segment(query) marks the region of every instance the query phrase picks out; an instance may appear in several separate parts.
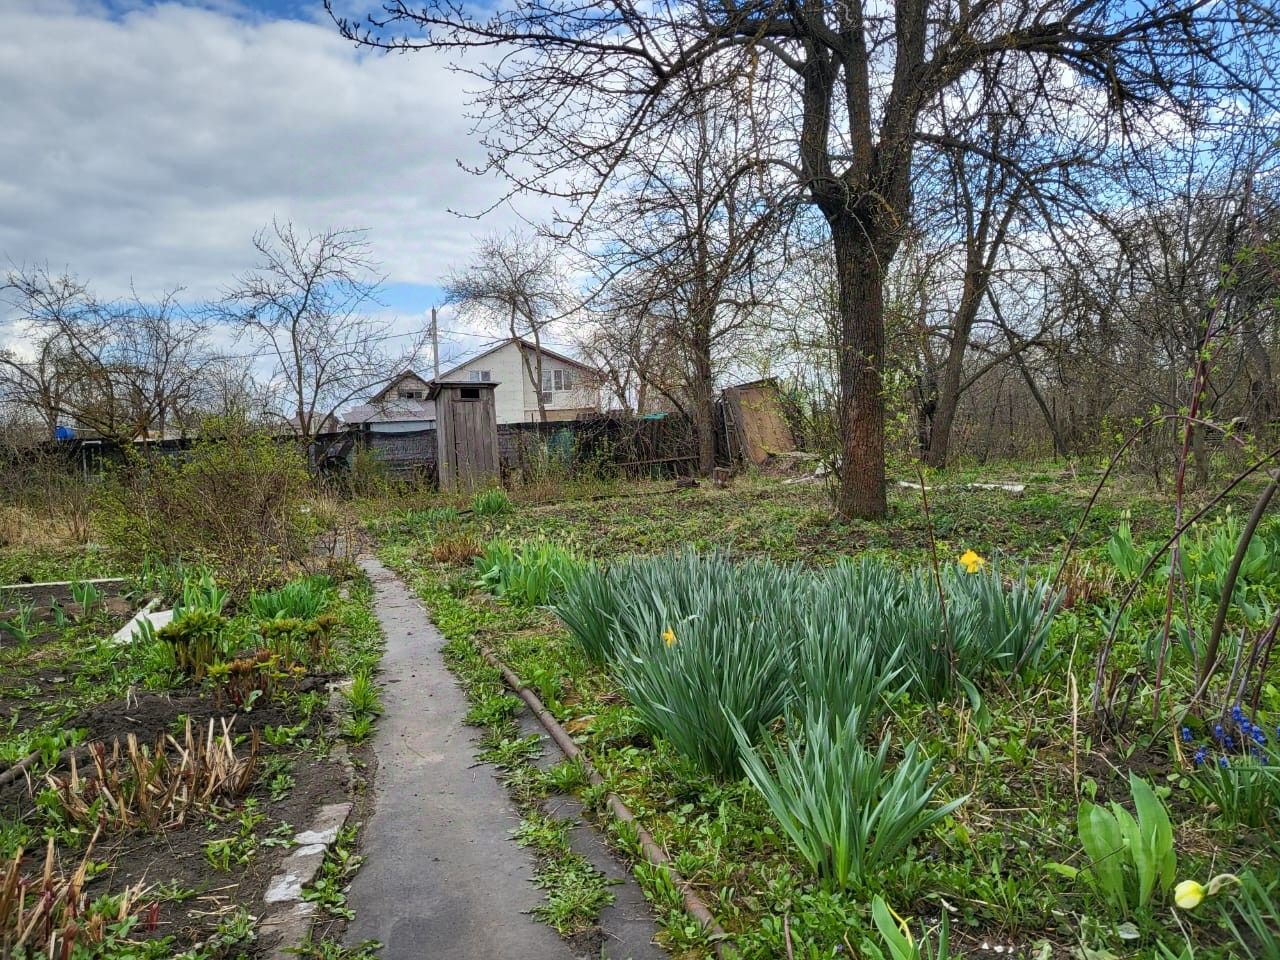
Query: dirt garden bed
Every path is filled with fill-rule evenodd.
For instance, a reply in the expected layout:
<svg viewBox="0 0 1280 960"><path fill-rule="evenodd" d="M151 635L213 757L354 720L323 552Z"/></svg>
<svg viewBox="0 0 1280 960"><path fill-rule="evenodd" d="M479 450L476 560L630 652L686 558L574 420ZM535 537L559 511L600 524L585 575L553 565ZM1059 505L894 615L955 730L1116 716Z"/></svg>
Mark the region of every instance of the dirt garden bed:
<svg viewBox="0 0 1280 960"><path fill-rule="evenodd" d="M123 589L87 604L57 600L35 607L28 598L0 621L22 614L21 631L0 634L0 875L8 871L27 887L24 907L7 913L6 943L18 943L26 932L31 957L59 956L72 945L91 949L86 957L203 959L272 956L270 937L260 935L259 922L274 909L263 900L289 854L320 812L351 798L377 700L342 697L342 684L354 673L367 677L381 645L365 581L308 580L322 598L303 597L304 616L294 616L287 597L233 604L208 577L189 579L173 629L140 635L121 645L111 639L151 594ZM320 918L344 916L340 885L319 884L305 893ZM328 844L350 842L342 833Z"/></svg>

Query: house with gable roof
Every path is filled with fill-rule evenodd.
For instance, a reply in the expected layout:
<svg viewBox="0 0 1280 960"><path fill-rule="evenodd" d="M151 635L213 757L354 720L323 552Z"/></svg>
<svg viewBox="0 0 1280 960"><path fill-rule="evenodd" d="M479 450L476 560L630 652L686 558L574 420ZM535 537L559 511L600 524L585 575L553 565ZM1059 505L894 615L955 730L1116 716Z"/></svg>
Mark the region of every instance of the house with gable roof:
<svg viewBox="0 0 1280 960"><path fill-rule="evenodd" d="M535 345L530 341L513 337L441 373L440 382L496 382L494 390L497 423L538 422L538 396L541 392L548 421L574 420L601 410L601 373L594 367L542 346L542 383L535 384L531 371L537 369ZM344 424L378 433L406 433L435 428L436 421L435 403L429 397L431 380L408 369L390 380L376 395L343 415Z"/></svg>

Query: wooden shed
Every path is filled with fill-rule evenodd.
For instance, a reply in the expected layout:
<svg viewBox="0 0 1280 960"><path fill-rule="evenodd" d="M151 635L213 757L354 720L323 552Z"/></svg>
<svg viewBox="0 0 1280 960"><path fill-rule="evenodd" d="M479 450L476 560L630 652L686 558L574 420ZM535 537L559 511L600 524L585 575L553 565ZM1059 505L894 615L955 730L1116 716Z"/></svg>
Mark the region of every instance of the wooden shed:
<svg viewBox="0 0 1280 960"><path fill-rule="evenodd" d="M496 382L468 382L444 381L431 384L428 397L435 402L438 474L440 490L470 490L496 483L500 475L495 399Z"/></svg>

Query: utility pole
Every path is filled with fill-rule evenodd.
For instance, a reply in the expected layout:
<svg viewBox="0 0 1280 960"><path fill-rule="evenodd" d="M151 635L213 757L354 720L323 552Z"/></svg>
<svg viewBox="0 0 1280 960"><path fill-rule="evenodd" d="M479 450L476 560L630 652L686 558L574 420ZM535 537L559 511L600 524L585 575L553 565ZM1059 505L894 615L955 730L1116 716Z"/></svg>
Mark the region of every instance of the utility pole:
<svg viewBox="0 0 1280 960"><path fill-rule="evenodd" d="M440 375L439 347L437 309L434 305L431 309L431 329L433 349L433 363L434 371L433 378L438 383Z"/></svg>

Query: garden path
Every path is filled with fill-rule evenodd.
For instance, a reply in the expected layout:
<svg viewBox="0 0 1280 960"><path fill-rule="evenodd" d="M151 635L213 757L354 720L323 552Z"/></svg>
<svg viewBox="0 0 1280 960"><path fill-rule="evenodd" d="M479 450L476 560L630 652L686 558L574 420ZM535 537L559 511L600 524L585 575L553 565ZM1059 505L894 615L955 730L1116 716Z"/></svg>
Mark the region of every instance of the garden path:
<svg viewBox="0 0 1280 960"><path fill-rule="evenodd" d="M384 712L372 740L378 766L371 813L363 830L362 847L367 859L353 883L348 902L357 915L346 932L349 945L373 938L383 943L382 960L571 960L575 952L553 930L528 915L542 900L532 882L533 856L509 839L519 820L504 787L488 767L475 763L476 734L462 723L468 703L442 661L443 638L402 582L375 559L361 558L361 565L374 583L377 613L388 643L382 666Z"/></svg>

